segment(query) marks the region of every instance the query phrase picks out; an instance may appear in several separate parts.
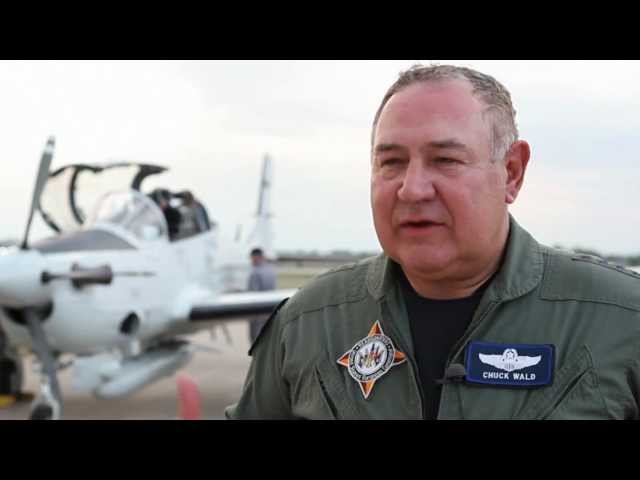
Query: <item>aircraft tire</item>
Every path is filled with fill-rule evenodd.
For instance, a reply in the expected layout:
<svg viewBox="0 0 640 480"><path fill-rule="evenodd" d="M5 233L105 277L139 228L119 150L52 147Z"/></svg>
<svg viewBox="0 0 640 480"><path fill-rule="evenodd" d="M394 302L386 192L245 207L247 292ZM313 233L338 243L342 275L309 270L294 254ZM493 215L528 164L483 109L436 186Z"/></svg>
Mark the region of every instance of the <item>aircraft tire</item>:
<svg viewBox="0 0 640 480"><path fill-rule="evenodd" d="M51 405L45 404L37 404L33 409L30 415L30 420L51 420L53 417L53 409Z"/></svg>

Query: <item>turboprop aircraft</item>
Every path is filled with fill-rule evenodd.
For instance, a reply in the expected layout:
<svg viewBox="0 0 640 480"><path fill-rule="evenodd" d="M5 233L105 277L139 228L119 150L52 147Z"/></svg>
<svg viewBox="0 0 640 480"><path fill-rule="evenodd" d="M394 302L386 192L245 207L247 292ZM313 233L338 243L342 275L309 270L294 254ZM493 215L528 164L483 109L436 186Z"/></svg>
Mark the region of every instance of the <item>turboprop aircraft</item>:
<svg viewBox="0 0 640 480"><path fill-rule="evenodd" d="M250 268L248 254L252 247L261 246L267 255L272 254L269 202L272 163L265 157L260 188L256 225L250 236L231 245L221 245L217 224L209 222L202 204L184 201L189 195L164 189L144 194L140 187L147 177L165 172L166 168L156 165L121 162L102 165L78 164L67 165L50 172L55 140L49 137L42 156L23 240L20 245L0 255L0 326L6 337L5 355L14 359L34 352L40 372L40 391L31 407L31 419L57 419L62 417L63 403L57 375L60 368L73 367L72 384L76 391L89 391L101 399L125 396L165 376L171 375L188 362L197 348L182 337L221 321L268 313L295 291L242 292ZM55 232L54 236L32 243L28 241L31 224L36 210ZM127 180L120 188L104 190L103 176ZM70 353L71 365L64 365L60 359ZM178 210L178 215L167 215L167 209ZM186 221L199 216L200 222Z"/></svg>

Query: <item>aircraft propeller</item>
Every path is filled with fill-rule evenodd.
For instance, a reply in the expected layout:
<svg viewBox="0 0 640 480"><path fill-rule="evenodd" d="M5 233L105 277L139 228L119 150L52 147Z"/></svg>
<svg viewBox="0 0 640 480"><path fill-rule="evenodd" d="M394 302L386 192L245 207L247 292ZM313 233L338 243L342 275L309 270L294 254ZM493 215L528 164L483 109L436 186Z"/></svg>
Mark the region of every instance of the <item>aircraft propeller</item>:
<svg viewBox="0 0 640 480"><path fill-rule="evenodd" d="M48 178L55 145L55 139L52 135L47 141L45 148L42 154L40 163L33 194L31 206L22 243L20 248L23 250L28 250L28 238L33 217L34 212L38 207L40 203L40 198L43 190Z"/></svg>
<svg viewBox="0 0 640 480"><path fill-rule="evenodd" d="M28 329L33 345L33 349L42 365L42 396L33 403L31 419L45 419L60 418L62 405L60 388L57 376L57 371L56 359L48 343L42 324L45 317L42 313L41 305L27 305L20 309ZM48 178L55 145L55 139L52 135L47 141L42 154L34 188L33 195L23 239L19 248L24 251L29 251L28 240L34 213L40 204L40 199ZM34 299L40 297L44 294L35 283L27 281L27 285L31 291ZM23 261L28 262L30 257L25 257Z"/></svg>

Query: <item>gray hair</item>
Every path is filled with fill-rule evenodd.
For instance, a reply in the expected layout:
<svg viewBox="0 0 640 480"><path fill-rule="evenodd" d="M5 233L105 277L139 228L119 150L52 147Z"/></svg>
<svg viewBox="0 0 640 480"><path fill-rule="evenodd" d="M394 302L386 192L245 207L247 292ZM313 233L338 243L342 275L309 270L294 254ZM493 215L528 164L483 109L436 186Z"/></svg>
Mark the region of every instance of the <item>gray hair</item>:
<svg viewBox="0 0 640 480"><path fill-rule="evenodd" d="M490 117L492 127L491 144L493 160L502 159L506 154L512 144L518 140L518 132L515 120L516 112L512 104L509 91L493 77L469 68L449 65L436 65L424 66L418 64L400 73L398 80L388 89L375 115L372 129L371 140L372 149L376 129L382 110L392 96L410 85L421 82L432 82L459 79L466 79L472 85L472 93L485 103L487 107L483 114Z"/></svg>

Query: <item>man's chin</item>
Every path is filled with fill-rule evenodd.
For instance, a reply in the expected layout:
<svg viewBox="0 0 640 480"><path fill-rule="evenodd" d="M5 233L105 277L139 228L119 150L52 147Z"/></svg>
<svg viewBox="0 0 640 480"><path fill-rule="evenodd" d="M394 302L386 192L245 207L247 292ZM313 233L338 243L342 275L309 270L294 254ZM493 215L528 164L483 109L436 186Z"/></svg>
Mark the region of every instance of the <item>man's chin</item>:
<svg viewBox="0 0 640 480"><path fill-rule="evenodd" d="M452 264L452 258L439 252L439 255L434 255L433 252L428 252L420 251L405 252L395 257L396 262L400 264L405 272L416 275L434 277L445 274Z"/></svg>

